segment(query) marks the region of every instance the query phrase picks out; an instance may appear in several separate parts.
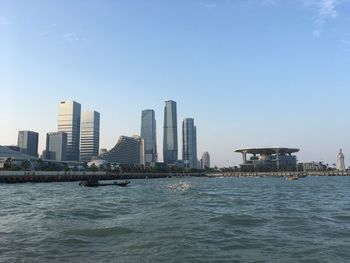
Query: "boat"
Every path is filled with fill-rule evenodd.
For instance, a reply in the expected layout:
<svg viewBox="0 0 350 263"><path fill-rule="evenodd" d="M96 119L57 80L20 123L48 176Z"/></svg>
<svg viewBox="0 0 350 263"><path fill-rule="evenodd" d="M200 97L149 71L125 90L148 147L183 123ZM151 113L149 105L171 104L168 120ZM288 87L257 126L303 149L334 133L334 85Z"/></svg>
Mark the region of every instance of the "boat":
<svg viewBox="0 0 350 263"><path fill-rule="evenodd" d="M299 178L299 177L295 175L290 175L292 176L288 176L287 175L286 180L298 180Z"/></svg>
<svg viewBox="0 0 350 263"><path fill-rule="evenodd" d="M128 185L129 183L130 185L130 181L126 180L125 180L121 182L114 181L116 182L112 183L115 185L122 186L123 186L123 187Z"/></svg>
<svg viewBox="0 0 350 263"><path fill-rule="evenodd" d="M97 179L93 178L89 178L89 179L85 181L81 181L79 184L80 186L91 187L109 186L113 186L112 185L116 186L120 186L124 187L131 183L129 182L131 181L125 180L121 182L116 181L112 183L99 183L99 181Z"/></svg>

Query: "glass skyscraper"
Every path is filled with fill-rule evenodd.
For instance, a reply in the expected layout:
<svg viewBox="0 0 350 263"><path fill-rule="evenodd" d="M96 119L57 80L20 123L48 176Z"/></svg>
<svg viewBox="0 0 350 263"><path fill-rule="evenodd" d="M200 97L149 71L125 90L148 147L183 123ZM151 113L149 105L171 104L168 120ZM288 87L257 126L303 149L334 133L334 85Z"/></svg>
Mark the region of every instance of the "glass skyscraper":
<svg viewBox="0 0 350 263"><path fill-rule="evenodd" d="M192 118L187 118L183 120L182 127L182 136L183 142L182 153L182 157L186 167L189 168L197 168L197 162L198 164L197 155L197 142L196 131L196 127L194 124L194 119Z"/></svg>
<svg viewBox="0 0 350 263"><path fill-rule="evenodd" d="M144 141L144 152L145 164L149 164L157 162L157 153L156 132L156 125L155 114L154 110L148 109L142 111L141 124L141 137Z"/></svg>
<svg viewBox="0 0 350 263"><path fill-rule="evenodd" d="M80 132L81 108L80 104L74 101L61 101L59 104L58 127L58 131L61 131L67 133L67 155L66 157L67 161L79 161L79 154Z"/></svg>
<svg viewBox="0 0 350 263"><path fill-rule="evenodd" d="M38 156L38 139L39 135L37 132L29 131L19 131L18 136L18 141L17 145L22 153L30 155L36 157Z"/></svg>
<svg viewBox="0 0 350 263"><path fill-rule="evenodd" d="M164 163L169 164L175 164L178 159L178 147L177 124L177 111L176 102L170 100L165 102L164 115L164 126L163 149L163 155Z"/></svg>
<svg viewBox="0 0 350 263"><path fill-rule="evenodd" d="M64 132L53 132L51 133L47 133L46 142L45 158L51 160L60 161L64 161L66 160L67 150L67 134Z"/></svg>
<svg viewBox="0 0 350 263"><path fill-rule="evenodd" d="M100 113L93 111L82 111L81 122L80 145L80 161L89 162L93 157L97 157L99 153L100 126Z"/></svg>
<svg viewBox="0 0 350 263"><path fill-rule="evenodd" d="M204 152L201 159L201 168L204 169L210 168L210 156L208 152Z"/></svg>

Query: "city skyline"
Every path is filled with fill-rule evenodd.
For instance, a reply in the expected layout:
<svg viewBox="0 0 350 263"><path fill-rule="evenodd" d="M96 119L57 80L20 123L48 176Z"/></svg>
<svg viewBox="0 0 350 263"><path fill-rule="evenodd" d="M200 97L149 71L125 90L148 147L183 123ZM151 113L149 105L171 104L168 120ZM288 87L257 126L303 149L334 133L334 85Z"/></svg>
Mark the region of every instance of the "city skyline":
<svg viewBox="0 0 350 263"><path fill-rule="evenodd" d="M74 100L101 113L101 135L100 148L112 148L120 136L140 132L139 118L141 110L151 108L155 110L159 159L162 160L163 125L163 100L172 99L178 103L178 128L186 116L193 116L199 129L198 140L198 155L205 151L210 152L212 166L231 166L240 164L241 156L233 150L245 147L269 147L274 146L297 147L301 149L297 156L299 161L323 161L330 164L335 163L335 154L342 147L346 157L350 149L350 125L346 120L349 114L350 81L348 74L350 50L350 6L348 1L295 1L286 3L281 1L181 1L166 4L161 1L133 4L123 0L106 5L92 1L87 4L82 1L72 3L7 1L0 2L0 87L2 98L0 120L3 124L0 136L0 145L16 144L18 130L30 130L39 132L39 154L45 147L45 134L57 128L57 102L64 99ZM72 10L76 10L74 18L65 16Z"/></svg>

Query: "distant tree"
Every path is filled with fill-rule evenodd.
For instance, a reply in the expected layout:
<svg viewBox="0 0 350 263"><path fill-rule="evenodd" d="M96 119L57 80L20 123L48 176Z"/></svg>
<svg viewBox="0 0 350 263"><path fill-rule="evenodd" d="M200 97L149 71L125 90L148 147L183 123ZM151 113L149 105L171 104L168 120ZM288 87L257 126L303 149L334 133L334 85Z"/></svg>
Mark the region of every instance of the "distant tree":
<svg viewBox="0 0 350 263"><path fill-rule="evenodd" d="M64 171L67 171L65 172L70 171L69 167L67 163L65 163L64 166Z"/></svg>
<svg viewBox="0 0 350 263"><path fill-rule="evenodd" d="M120 169L118 166L114 166L112 170L114 173L120 173L121 170Z"/></svg>
<svg viewBox="0 0 350 263"><path fill-rule="evenodd" d="M112 170L112 168L110 163L107 163L106 166L106 170L107 172L111 172Z"/></svg>
<svg viewBox="0 0 350 263"><path fill-rule="evenodd" d="M4 164L4 169L6 170L10 170L12 166L12 162L11 158L7 158Z"/></svg>
<svg viewBox="0 0 350 263"><path fill-rule="evenodd" d="M28 170L30 166L30 161L28 160L23 160L21 164L21 168L24 170Z"/></svg>
<svg viewBox="0 0 350 263"><path fill-rule="evenodd" d="M44 163L42 159L40 158L37 162L36 169L38 170L42 170L43 168L43 163Z"/></svg>
<svg viewBox="0 0 350 263"><path fill-rule="evenodd" d="M99 170L99 168L94 164L93 164L90 166L90 170L95 172Z"/></svg>

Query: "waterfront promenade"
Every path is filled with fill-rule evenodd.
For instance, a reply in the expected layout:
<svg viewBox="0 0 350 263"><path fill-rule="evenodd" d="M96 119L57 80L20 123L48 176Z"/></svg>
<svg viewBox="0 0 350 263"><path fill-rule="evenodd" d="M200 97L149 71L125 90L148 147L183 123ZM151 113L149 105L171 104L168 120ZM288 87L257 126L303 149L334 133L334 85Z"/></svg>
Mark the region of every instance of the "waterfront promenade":
<svg viewBox="0 0 350 263"><path fill-rule="evenodd" d="M0 183L23 183L30 182L34 183L47 182L60 182L81 181L86 180L90 178L95 178L98 180L111 180L134 179L141 179L164 178L176 176L205 176L205 173L118 173L85 171L64 172L60 171L54 172L56 171L0 171Z"/></svg>
<svg viewBox="0 0 350 263"><path fill-rule="evenodd" d="M302 171L303 172L238 172L210 173L206 174L206 176L213 177L279 177L296 176L300 177L311 176L350 176L350 171L310 171L306 172Z"/></svg>
<svg viewBox="0 0 350 263"><path fill-rule="evenodd" d="M144 179L161 178L185 176L200 177L281 177L296 176L300 178L308 176L350 176L350 171L345 172L335 171L305 172L250 172L208 173L203 172L201 173L168 173L170 172L162 173L134 173L136 172L128 173L119 173L83 171L72 171L68 172L56 171L0 171L0 183L25 183L30 182L34 183L47 182L59 182L82 181L91 178L95 178L99 180L112 180L135 179Z"/></svg>

